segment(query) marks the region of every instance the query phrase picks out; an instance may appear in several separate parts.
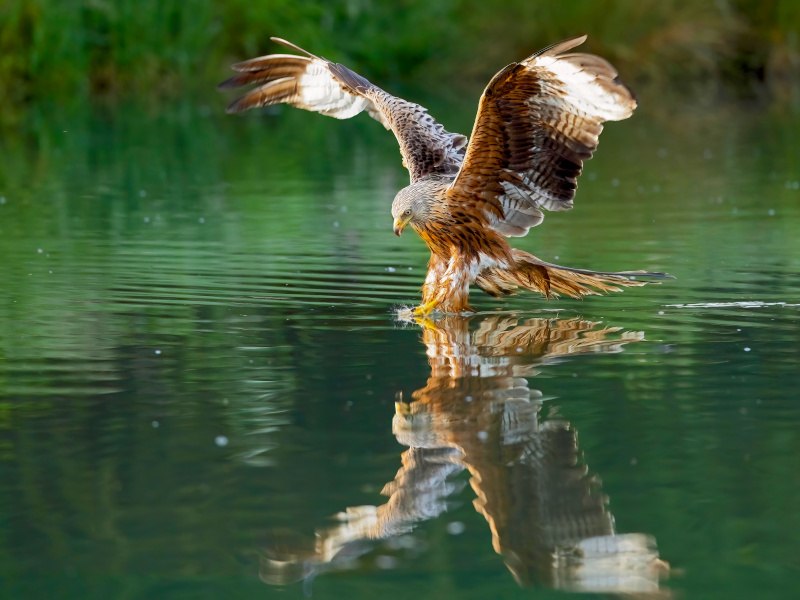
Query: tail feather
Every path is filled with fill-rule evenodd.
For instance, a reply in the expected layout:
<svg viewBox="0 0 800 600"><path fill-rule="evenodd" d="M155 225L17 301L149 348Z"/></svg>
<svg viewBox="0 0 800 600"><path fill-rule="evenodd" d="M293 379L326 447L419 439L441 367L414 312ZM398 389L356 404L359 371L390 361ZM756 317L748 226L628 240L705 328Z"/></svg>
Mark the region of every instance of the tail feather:
<svg viewBox="0 0 800 600"><path fill-rule="evenodd" d="M668 274L655 272L639 271L605 272L565 267L545 262L528 253L515 249L513 254L514 262L513 267L509 269L492 268L484 270L476 279L476 284L487 293L494 296L501 296L513 294L520 288L538 292L549 298L564 295L575 298L621 291L623 287L639 287L653 282L647 280L671 278Z"/></svg>

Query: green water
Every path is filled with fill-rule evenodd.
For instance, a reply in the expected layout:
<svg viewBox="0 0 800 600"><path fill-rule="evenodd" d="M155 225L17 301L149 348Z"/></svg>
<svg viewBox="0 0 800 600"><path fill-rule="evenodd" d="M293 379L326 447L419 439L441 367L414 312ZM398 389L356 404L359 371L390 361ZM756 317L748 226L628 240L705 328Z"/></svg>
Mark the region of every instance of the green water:
<svg viewBox="0 0 800 600"><path fill-rule="evenodd" d="M548 302L531 295L500 302L474 292L480 315L422 325L397 322L394 309L417 301L427 253L417 238L391 235L390 200L407 180L391 137L369 119L342 123L288 110L273 118L231 118L222 114L223 99L212 98L207 106L66 113L55 107L32 107L25 126L0 136L0 540L0 595L4 598L471 598L564 597L586 591L638 592L653 598L792 598L800 566L798 348L800 337L800 115L776 108L642 109L630 122L608 125L597 157L586 166L574 212L548 215L543 225L515 244L549 261L604 270L641 268L672 272L678 279L612 296ZM470 130L470 105L443 120L450 130Z"/></svg>

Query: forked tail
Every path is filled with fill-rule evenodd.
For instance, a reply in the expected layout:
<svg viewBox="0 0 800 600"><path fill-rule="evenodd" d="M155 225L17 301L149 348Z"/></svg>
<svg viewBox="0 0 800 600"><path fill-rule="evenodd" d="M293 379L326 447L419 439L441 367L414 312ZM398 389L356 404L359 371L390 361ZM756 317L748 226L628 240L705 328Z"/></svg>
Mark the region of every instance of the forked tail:
<svg viewBox="0 0 800 600"><path fill-rule="evenodd" d="M484 270L476 279L476 284L487 293L494 296L512 295L520 288L538 292L549 298L564 295L575 298L619 291L624 287L642 286L655 280L673 278L665 273L641 271L603 272L565 267L545 262L526 252L514 248L512 256L514 260L513 267L508 269L494 268Z"/></svg>

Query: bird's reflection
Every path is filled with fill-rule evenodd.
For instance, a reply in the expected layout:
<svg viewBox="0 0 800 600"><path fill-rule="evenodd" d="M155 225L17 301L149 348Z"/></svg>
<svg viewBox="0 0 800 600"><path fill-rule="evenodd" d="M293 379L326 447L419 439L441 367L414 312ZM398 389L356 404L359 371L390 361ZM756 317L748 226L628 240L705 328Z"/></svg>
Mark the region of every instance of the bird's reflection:
<svg viewBox="0 0 800 600"><path fill-rule="evenodd" d="M644 533L617 533L599 482L581 461L576 432L567 421L557 416L542 417L542 393L529 388L528 380L542 364L575 354L619 352L624 344L641 340L643 335L578 319L519 319L499 316L467 318L455 317L420 322L431 371L426 386L413 392L411 402L397 402L392 429L399 442L409 448L401 454L401 468L381 492L389 498L380 506L350 507L338 515L337 525L317 530L314 542L275 538L261 560L261 578L272 584L310 578L323 570L347 568L379 540L400 539L421 521L432 519L447 510L448 499L463 487L453 476L466 469L475 495L474 506L490 526L493 546L520 585L540 584L562 589L599 592L665 594L659 591L659 580L669 568L658 556L654 538Z"/></svg>

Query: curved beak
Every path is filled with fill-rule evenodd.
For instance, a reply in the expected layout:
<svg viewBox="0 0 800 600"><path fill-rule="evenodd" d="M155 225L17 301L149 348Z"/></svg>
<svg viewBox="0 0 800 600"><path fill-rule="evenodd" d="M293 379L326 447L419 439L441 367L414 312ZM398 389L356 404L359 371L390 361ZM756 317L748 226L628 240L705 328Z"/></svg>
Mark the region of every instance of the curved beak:
<svg viewBox="0 0 800 600"><path fill-rule="evenodd" d="M408 223L408 220L404 220L401 218L395 218L393 224L393 230L395 235L400 236Z"/></svg>

